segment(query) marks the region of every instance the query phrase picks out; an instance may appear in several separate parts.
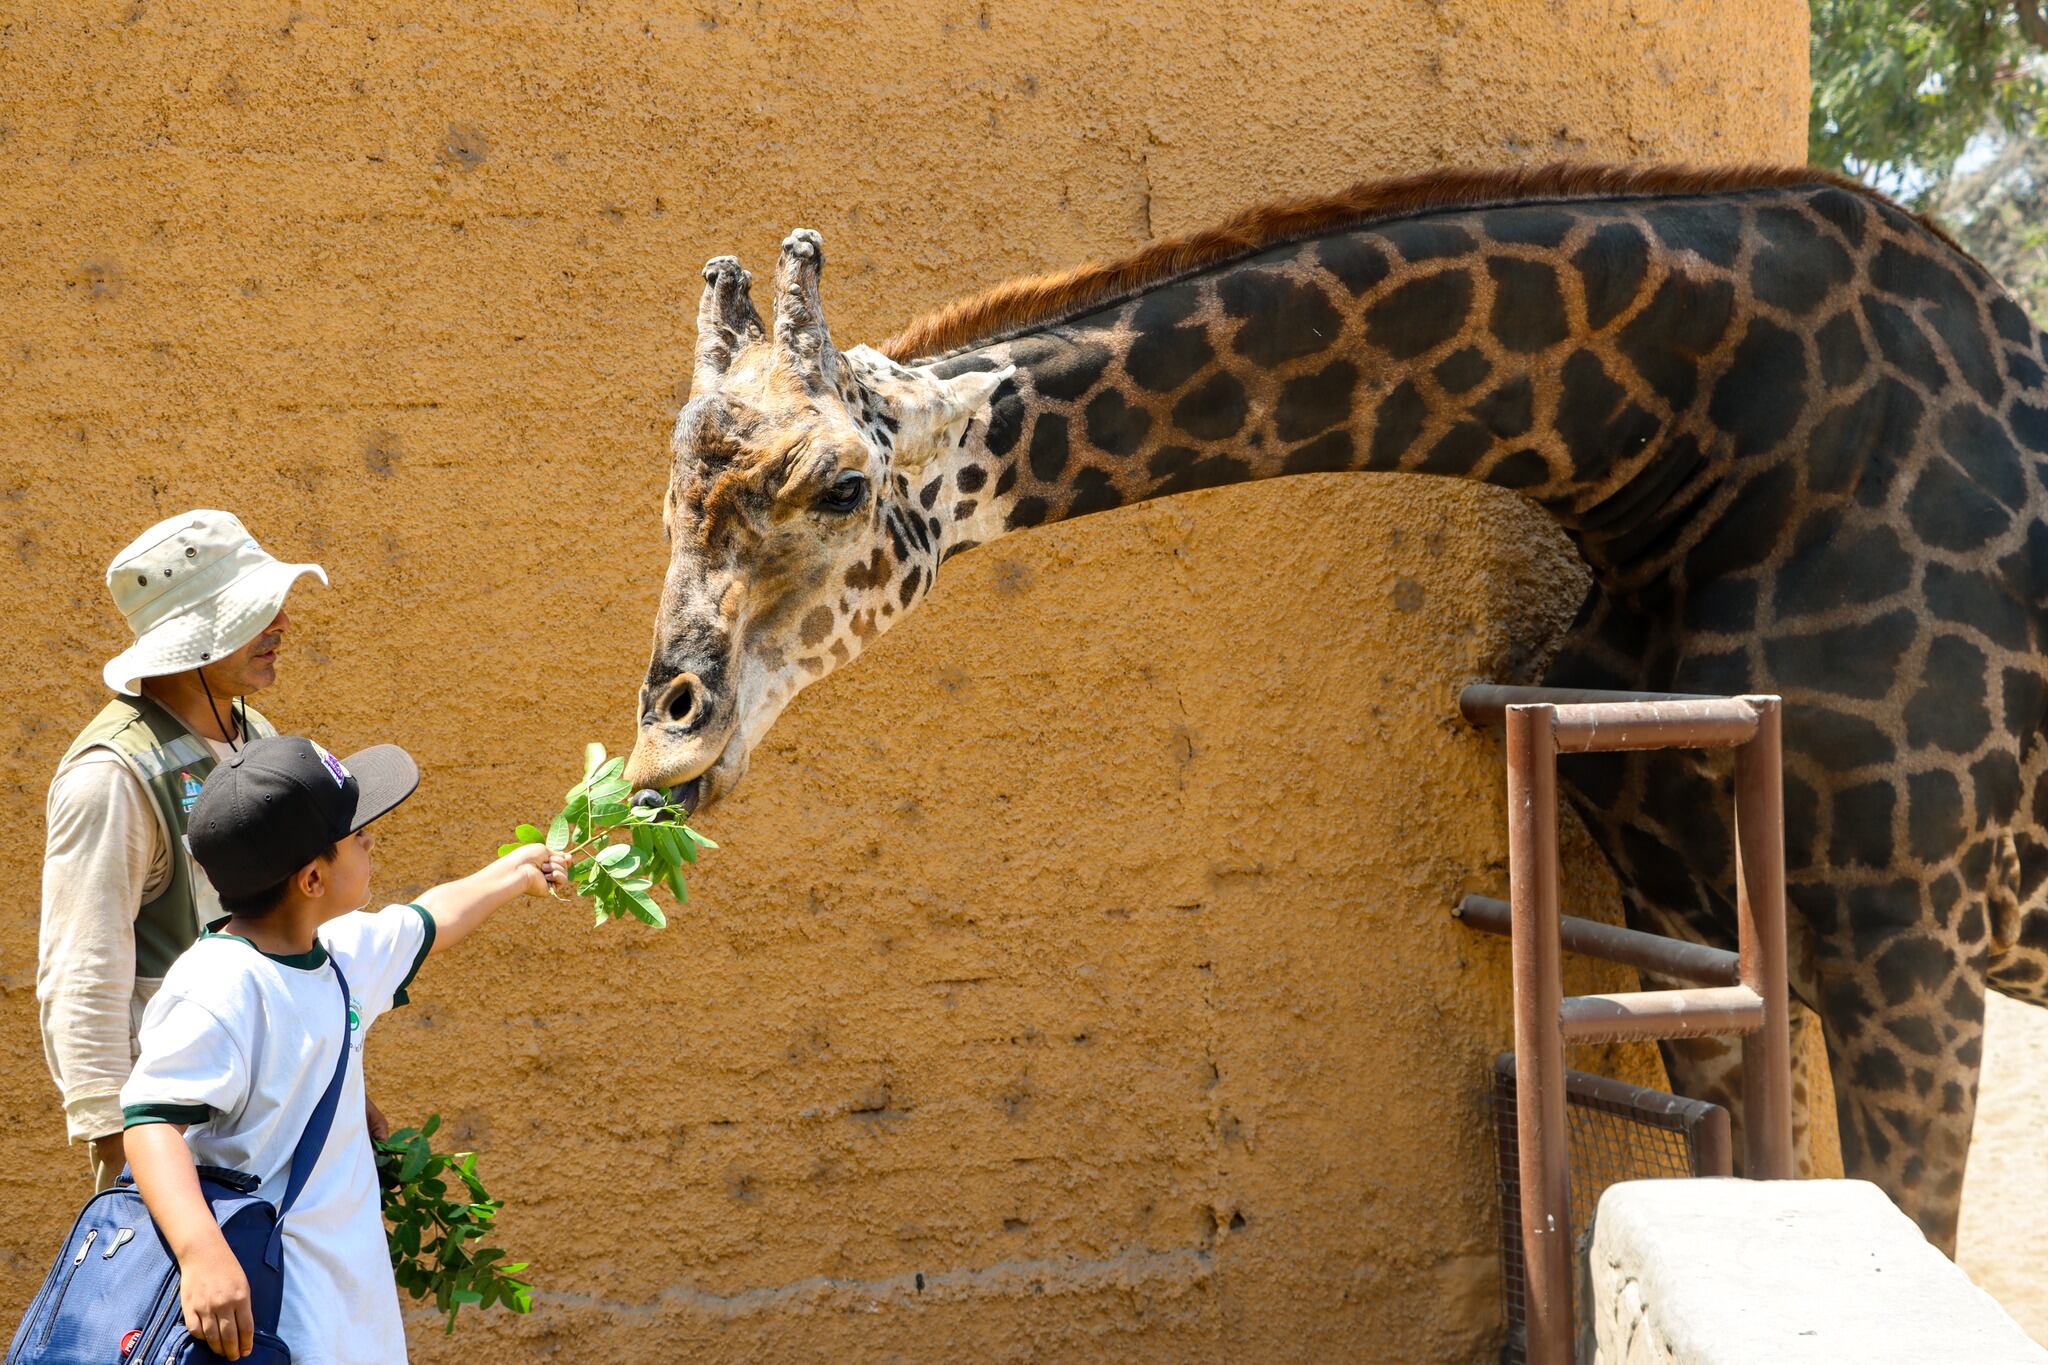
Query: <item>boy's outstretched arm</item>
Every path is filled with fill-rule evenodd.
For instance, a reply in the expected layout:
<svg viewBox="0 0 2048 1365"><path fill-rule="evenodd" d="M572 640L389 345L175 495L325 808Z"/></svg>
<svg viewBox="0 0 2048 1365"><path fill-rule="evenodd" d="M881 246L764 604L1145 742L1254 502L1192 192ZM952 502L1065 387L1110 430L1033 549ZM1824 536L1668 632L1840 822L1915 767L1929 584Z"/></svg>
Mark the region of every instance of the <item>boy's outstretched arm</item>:
<svg viewBox="0 0 2048 1365"><path fill-rule="evenodd" d="M193 1158L183 1138L184 1125L148 1123L126 1129L125 1149L137 1188L180 1267L182 1316L189 1332L226 1360L237 1360L254 1351L255 1333L249 1286L245 1273L224 1238L202 1194Z"/></svg>
<svg viewBox="0 0 2048 1365"><path fill-rule="evenodd" d="M434 919L435 932L429 955L437 954L461 940L499 908L522 895L544 895L550 886L567 886L567 855L536 844L526 845L502 857L470 876L434 887L417 898L417 904Z"/></svg>

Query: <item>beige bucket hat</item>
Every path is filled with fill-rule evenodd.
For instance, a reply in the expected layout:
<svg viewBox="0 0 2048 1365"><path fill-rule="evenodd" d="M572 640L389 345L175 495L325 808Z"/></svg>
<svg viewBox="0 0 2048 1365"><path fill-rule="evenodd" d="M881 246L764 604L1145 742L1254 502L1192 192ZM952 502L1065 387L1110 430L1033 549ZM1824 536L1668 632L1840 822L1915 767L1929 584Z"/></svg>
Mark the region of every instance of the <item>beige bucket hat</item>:
<svg viewBox="0 0 2048 1365"><path fill-rule="evenodd" d="M107 571L107 583L116 604L136 637L134 644L104 666L103 678L112 691L134 696L143 679L188 671L217 660L255 639L276 616L297 579L310 574L326 585L328 576L319 564L282 563L263 550L234 515L220 511L196 510L157 523L118 554Z"/></svg>

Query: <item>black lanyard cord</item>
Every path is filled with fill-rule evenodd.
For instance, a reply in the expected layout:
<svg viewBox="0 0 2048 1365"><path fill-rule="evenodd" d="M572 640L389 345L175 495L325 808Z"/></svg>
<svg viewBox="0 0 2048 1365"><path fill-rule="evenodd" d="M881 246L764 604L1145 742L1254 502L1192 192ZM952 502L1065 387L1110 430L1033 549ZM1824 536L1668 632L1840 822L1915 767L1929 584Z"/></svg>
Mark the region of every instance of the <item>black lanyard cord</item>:
<svg viewBox="0 0 2048 1365"><path fill-rule="evenodd" d="M223 721L202 669L196 671L200 678L213 717L231 752L239 752L240 741L246 742L246 703L238 698L231 699L229 715L235 718L237 723L233 730ZM236 705L240 701L242 711L237 716Z"/></svg>

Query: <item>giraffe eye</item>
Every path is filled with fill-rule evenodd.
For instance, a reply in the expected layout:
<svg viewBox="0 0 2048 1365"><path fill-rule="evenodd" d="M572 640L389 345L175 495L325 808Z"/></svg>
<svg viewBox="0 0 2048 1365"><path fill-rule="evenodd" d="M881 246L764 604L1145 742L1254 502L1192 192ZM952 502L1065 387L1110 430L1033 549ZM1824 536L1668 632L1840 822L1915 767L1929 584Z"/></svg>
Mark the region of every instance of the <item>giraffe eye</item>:
<svg viewBox="0 0 2048 1365"><path fill-rule="evenodd" d="M863 474L850 470L844 472L829 485L819 499L819 505L823 510L841 514L849 513L857 509L864 500L868 481Z"/></svg>

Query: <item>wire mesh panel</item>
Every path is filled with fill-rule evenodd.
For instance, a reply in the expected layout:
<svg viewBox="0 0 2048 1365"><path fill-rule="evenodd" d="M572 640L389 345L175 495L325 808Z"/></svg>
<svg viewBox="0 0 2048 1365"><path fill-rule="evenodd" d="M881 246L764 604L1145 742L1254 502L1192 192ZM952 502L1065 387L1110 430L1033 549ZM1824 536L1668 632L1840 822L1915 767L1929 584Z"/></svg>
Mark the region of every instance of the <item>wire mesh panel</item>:
<svg viewBox="0 0 2048 1365"><path fill-rule="evenodd" d="M1722 1106L1687 1099L1574 1070L1565 1071L1571 1226L1581 1245L1573 1249L1577 1256L1591 1233L1597 1201L1609 1186L1626 1180L1730 1174L1729 1116ZM1516 1077L1514 1053L1503 1053L1496 1059L1492 1094L1502 1246L1502 1281L1508 1331L1501 1355L1502 1365L1521 1365L1524 1360L1527 1293L1521 1230L1521 1199L1516 1119Z"/></svg>

